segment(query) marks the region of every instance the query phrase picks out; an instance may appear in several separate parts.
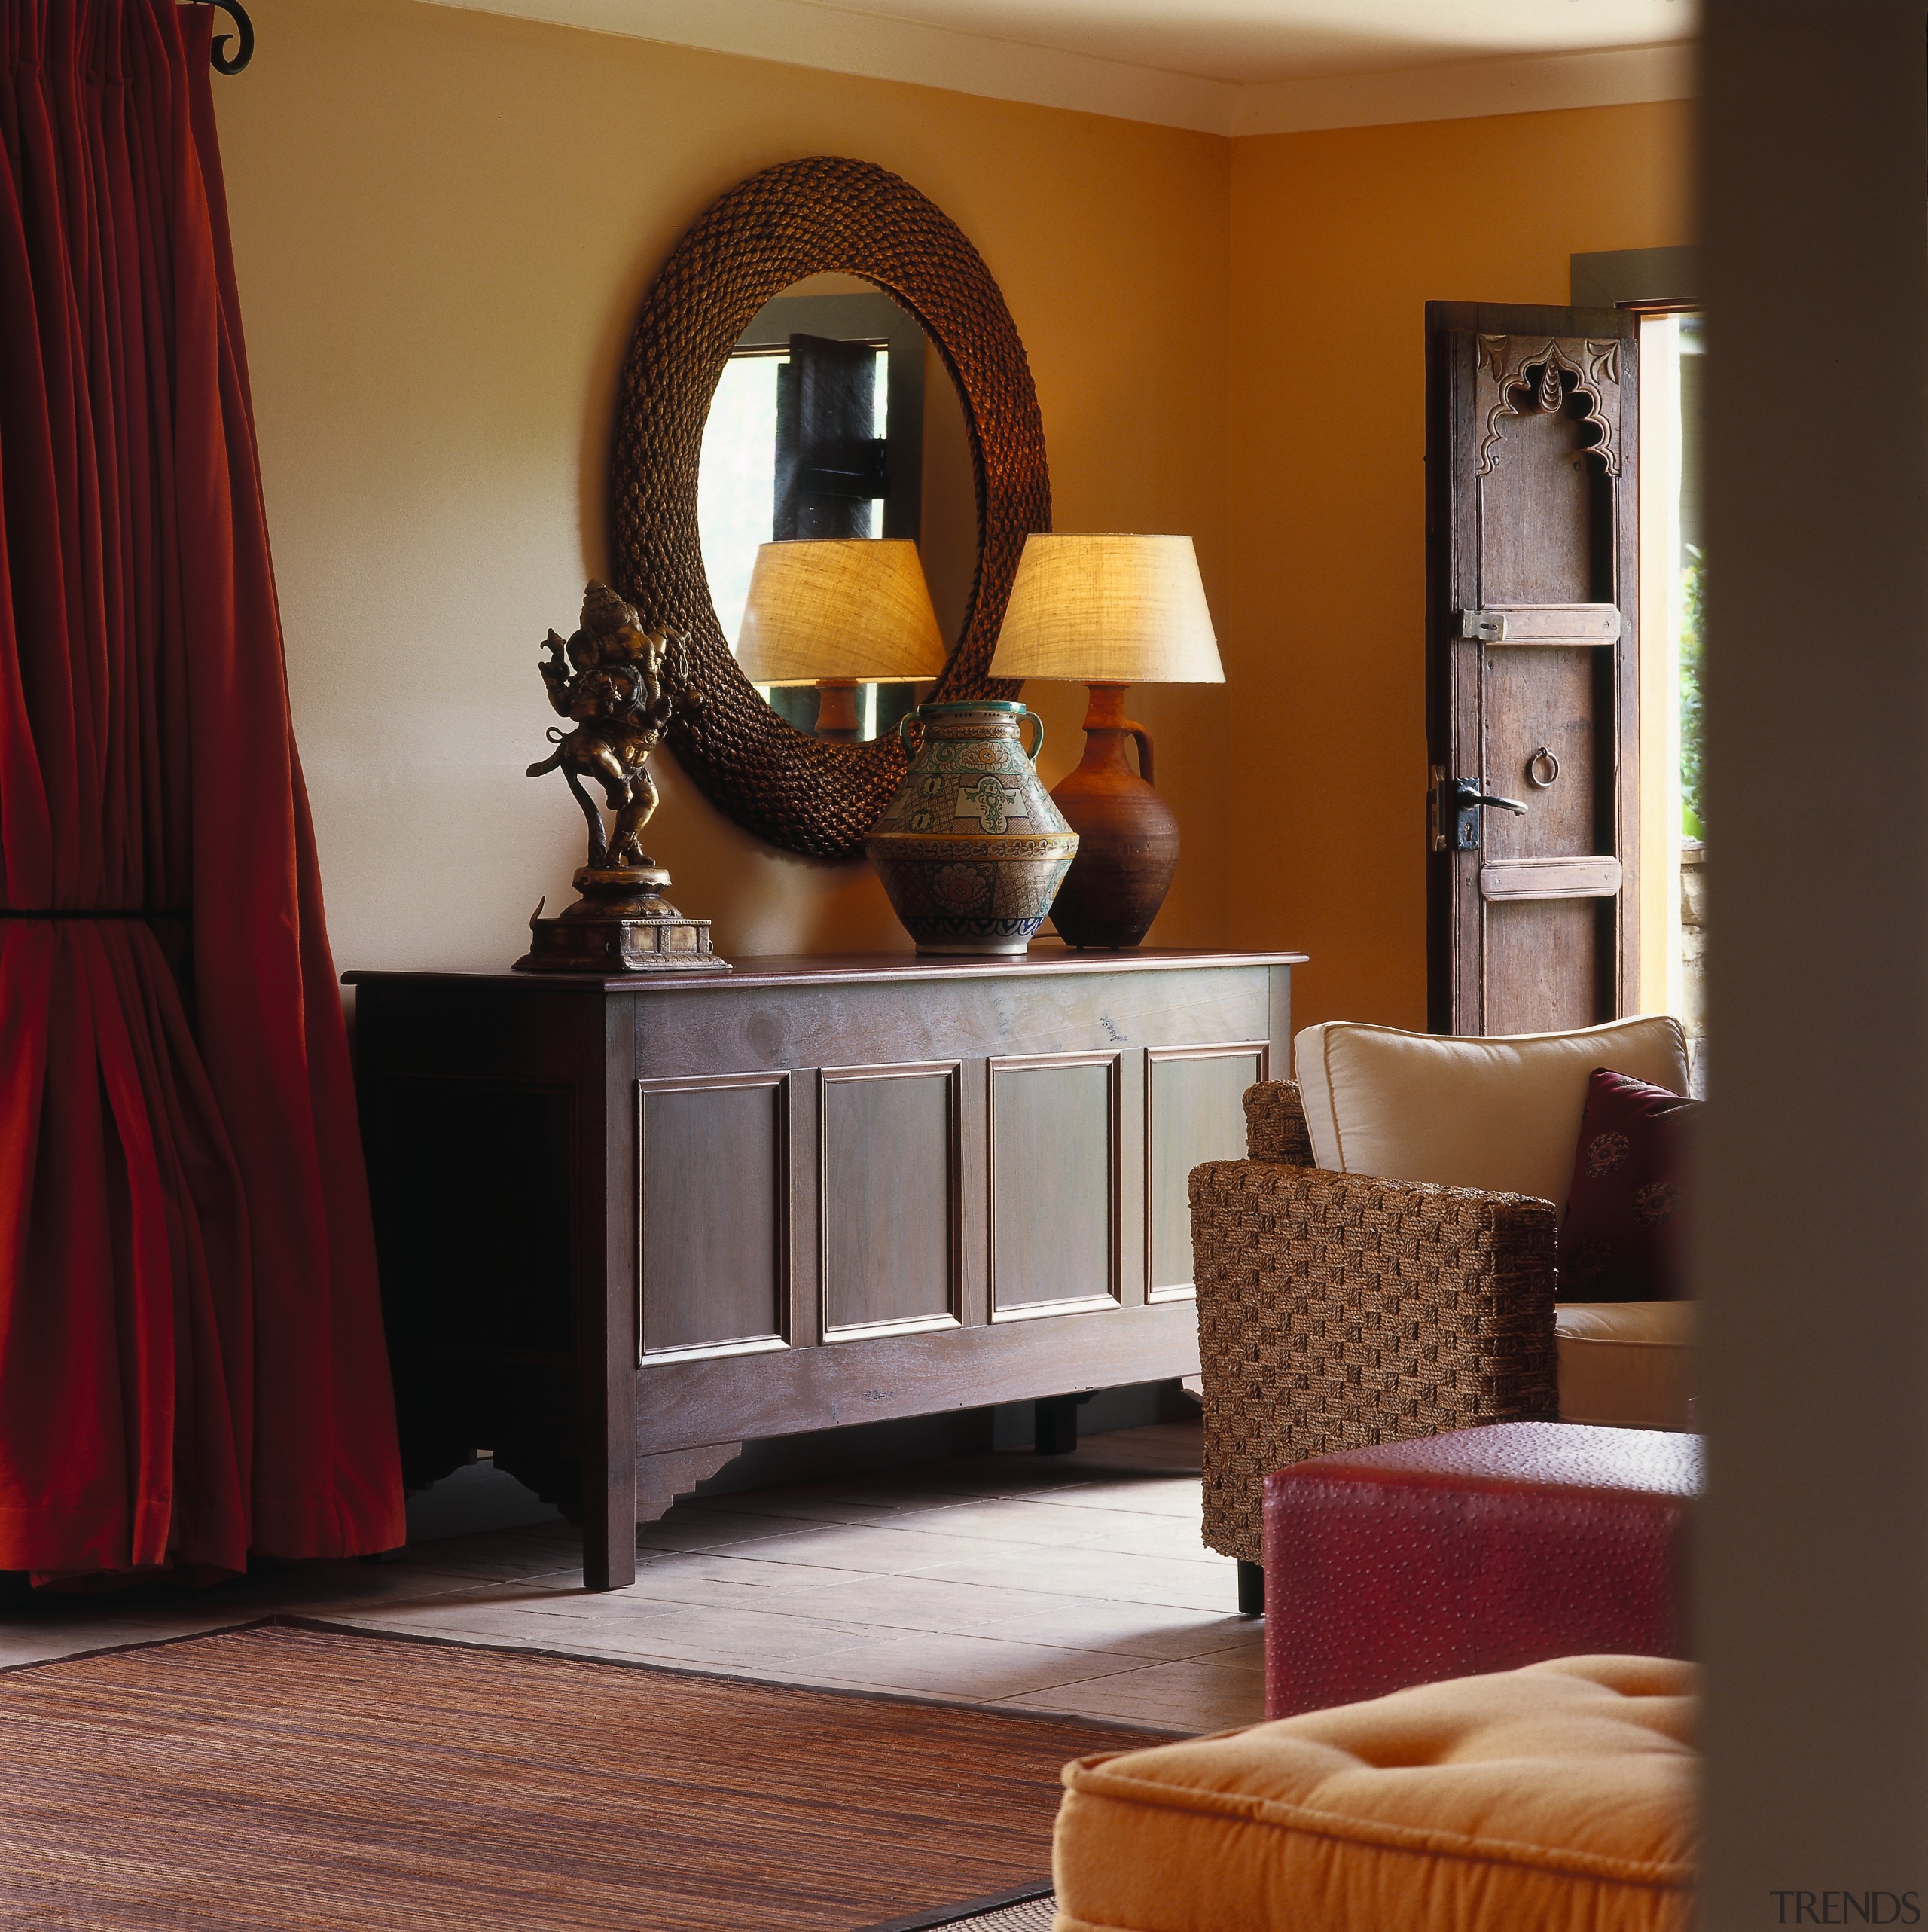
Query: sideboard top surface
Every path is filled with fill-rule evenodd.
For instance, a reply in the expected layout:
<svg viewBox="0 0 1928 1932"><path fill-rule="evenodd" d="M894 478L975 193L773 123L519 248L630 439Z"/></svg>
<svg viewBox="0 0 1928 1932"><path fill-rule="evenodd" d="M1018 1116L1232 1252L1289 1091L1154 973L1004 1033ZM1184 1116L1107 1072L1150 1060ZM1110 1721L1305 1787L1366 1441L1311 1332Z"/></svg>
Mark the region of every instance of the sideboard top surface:
<svg viewBox="0 0 1928 1932"><path fill-rule="evenodd" d="M1309 955L1292 951L1231 951L1208 949L1141 948L1117 951L1081 950L1048 943L1020 956L923 956L911 952L856 954L740 956L731 970L657 972L607 978L589 975L516 972L352 970L342 976L352 986L398 982L487 983L545 990L642 994L696 990L763 987L1300 965Z"/></svg>

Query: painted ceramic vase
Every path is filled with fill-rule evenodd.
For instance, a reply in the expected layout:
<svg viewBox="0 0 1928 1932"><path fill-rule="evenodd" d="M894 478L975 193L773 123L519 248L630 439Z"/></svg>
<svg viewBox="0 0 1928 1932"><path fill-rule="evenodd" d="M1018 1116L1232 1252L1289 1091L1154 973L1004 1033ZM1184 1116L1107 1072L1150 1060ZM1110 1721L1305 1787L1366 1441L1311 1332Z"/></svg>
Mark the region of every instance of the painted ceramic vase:
<svg viewBox="0 0 1928 1932"><path fill-rule="evenodd" d="M1042 744L1043 722L1017 701L925 704L901 721L898 735L912 755L905 781L866 838L866 850L899 917L922 953L1022 954L1048 914L1079 842L1037 776L1033 762ZM1027 717L1036 725L1036 738L1027 753L1020 728Z"/></svg>

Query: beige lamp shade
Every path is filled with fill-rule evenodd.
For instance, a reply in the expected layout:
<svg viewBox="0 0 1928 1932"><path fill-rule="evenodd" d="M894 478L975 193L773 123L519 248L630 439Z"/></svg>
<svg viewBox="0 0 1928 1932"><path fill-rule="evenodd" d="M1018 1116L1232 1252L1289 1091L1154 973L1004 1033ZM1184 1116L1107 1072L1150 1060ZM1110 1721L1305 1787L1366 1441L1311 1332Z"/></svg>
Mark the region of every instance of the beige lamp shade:
<svg viewBox="0 0 1928 1932"><path fill-rule="evenodd" d="M1173 536L1033 533L1027 539L989 673L993 677L1055 679L1105 683L1223 681L1223 674L1191 538Z"/></svg>
<svg viewBox="0 0 1928 1932"><path fill-rule="evenodd" d="M909 539L839 538L773 542L759 547L736 646L738 664L751 682L762 684L808 684L826 679L896 681L934 679L944 670L946 656L915 544Z"/></svg>

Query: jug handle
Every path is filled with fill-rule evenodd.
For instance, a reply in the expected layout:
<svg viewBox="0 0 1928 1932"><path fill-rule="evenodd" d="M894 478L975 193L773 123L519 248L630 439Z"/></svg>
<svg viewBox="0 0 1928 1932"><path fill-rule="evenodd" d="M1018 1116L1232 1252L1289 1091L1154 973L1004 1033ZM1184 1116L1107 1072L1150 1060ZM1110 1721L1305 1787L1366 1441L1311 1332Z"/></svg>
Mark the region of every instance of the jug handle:
<svg viewBox="0 0 1928 1932"><path fill-rule="evenodd" d="M1026 710L1023 717L1036 725L1035 740L1028 754L1030 762L1035 765L1042 749L1045 737L1045 722L1041 715Z"/></svg>
<svg viewBox="0 0 1928 1932"><path fill-rule="evenodd" d="M923 723L914 711L907 713L900 719L897 731L900 746L914 758L921 747L923 734ZM907 734L913 724L918 727L918 744L911 744Z"/></svg>

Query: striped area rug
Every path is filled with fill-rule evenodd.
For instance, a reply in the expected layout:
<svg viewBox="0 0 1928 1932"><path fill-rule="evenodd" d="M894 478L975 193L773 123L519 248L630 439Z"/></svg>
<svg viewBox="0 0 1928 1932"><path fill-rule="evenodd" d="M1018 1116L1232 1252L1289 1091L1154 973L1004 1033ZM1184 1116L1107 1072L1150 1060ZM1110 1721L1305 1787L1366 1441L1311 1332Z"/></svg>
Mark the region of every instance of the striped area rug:
<svg viewBox="0 0 1928 1932"><path fill-rule="evenodd" d="M794 1689L638 1667L277 1624L0 1673L0 1923L127 1932L352 1928L390 1932L748 1930L840 1932L1046 1882L1060 1766L1071 1757L1163 1740L1092 1724Z"/></svg>

